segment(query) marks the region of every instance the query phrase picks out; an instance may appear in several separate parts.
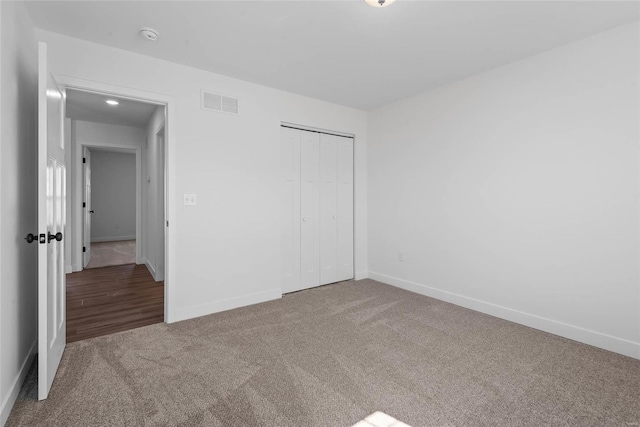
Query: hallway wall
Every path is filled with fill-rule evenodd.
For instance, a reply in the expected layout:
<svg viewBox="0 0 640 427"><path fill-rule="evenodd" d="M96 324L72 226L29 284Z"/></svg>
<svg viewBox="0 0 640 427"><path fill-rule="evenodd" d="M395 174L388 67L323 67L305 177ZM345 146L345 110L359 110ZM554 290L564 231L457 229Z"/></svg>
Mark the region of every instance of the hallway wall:
<svg viewBox="0 0 640 427"><path fill-rule="evenodd" d="M164 188L164 170L159 167L158 163L164 152L164 146L158 141L157 134L165 124L165 106L158 106L151 118L146 129L146 144L143 150L143 174L145 178L142 189L143 244L142 249L143 260L154 277L158 281L164 279L164 220L163 206L160 195Z"/></svg>

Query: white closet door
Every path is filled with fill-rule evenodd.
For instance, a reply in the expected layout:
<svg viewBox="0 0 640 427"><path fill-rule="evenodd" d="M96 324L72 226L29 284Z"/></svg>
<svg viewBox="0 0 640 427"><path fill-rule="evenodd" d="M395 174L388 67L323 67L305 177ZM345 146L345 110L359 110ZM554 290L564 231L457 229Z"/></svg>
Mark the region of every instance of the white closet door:
<svg viewBox="0 0 640 427"><path fill-rule="evenodd" d="M320 267L319 246L319 142L319 134L314 132L301 131L300 157L301 161L301 215L302 219L300 244L301 250L301 290L320 285L319 265Z"/></svg>
<svg viewBox="0 0 640 427"><path fill-rule="evenodd" d="M337 166L338 152L336 136L321 133L320 138L320 284L326 284L338 281L338 253L337 202L338 173Z"/></svg>
<svg viewBox="0 0 640 427"><path fill-rule="evenodd" d="M281 132L281 163L282 179L281 183L282 213L282 238L281 242L282 264L282 293L295 291L300 289L301 254L300 249L300 224L301 220L300 211L300 143L301 131L282 127Z"/></svg>
<svg viewBox="0 0 640 427"><path fill-rule="evenodd" d="M354 164L354 142L353 138L341 137L337 137L337 173L338 177L337 196L337 258L338 268L336 280L340 281L354 278Z"/></svg>

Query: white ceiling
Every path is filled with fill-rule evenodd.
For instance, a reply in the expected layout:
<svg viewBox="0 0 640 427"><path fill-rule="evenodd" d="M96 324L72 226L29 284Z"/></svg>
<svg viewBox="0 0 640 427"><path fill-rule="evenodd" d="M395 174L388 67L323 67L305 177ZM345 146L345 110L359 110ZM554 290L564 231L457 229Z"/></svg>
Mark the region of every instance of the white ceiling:
<svg viewBox="0 0 640 427"><path fill-rule="evenodd" d="M157 106L156 105L93 93L68 89L67 93L66 114L67 118L86 121L118 125L145 128ZM116 106L111 106L106 103L106 99L116 99L120 104Z"/></svg>
<svg viewBox="0 0 640 427"><path fill-rule="evenodd" d="M619 25L640 19L640 3L605 1L417 1L401 0L383 9L372 8L360 0L326 1L149 1L27 2L36 27L183 64L336 103L369 110L406 97L591 35ZM160 31L160 40L153 44L138 36L138 30L145 25Z"/></svg>

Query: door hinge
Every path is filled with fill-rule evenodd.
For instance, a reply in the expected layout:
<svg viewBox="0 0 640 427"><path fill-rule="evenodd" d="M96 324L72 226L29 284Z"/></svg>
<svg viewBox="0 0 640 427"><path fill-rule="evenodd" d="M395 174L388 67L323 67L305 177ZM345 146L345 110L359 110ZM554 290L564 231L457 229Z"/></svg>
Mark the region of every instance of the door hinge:
<svg viewBox="0 0 640 427"><path fill-rule="evenodd" d="M167 228L169 226L169 222L167 219L166 224Z"/></svg>
<svg viewBox="0 0 640 427"><path fill-rule="evenodd" d="M82 207L85 208L86 206L86 202L83 202Z"/></svg>
<svg viewBox="0 0 640 427"><path fill-rule="evenodd" d="M86 159L87 158L83 157L83 164L86 163Z"/></svg>
<svg viewBox="0 0 640 427"><path fill-rule="evenodd" d="M83 253L86 252L86 247L83 246Z"/></svg>

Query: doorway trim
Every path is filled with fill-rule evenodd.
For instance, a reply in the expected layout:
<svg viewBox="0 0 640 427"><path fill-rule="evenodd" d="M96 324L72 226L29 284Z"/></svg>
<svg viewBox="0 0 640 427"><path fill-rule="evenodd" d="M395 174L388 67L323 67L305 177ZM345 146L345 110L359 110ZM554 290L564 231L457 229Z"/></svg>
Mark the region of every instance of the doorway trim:
<svg viewBox="0 0 640 427"><path fill-rule="evenodd" d="M165 180L165 209L164 216L165 220L164 235L165 258L164 303L164 323L172 323L176 321L175 308L174 283L176 274L173 262L176 258L175 245L170 245L177 240L176 226L174 218L176 218L176 204L167 202L174 200L176 192L174 176L176 169L176 134L175 129L176 101L173 96L84 79L66 75L56 75L59 84L67 88L115 96L127 99L165 106L165 136L164 140L165 156L164 160Z"/></svg>
<svg viewBox="0 0 640 427"><path fill-rule="evenodd" d="M163 188L167 189L166 168L162 168L159 166L166 164L166 146L165 142L166 138L166 117L165 119L165 123L161 124L154 132L156 140L156 147L158 155L156 159L156 167L163 170L162 182ZM156 265L156 270L153 278L157 281L165 279L165 272L164 257L160 257L162 263L160 266ZM156 192L156 206L160 210L166 210L167 203L166 192L163 194ZM162 144L159 143L159 135L162 135ZM166 245L163 249L163 254L165 254L167 250ZM162 200L160 203L157 199L162 196ZM166 229L166 222L165 227Z"/></svg>

